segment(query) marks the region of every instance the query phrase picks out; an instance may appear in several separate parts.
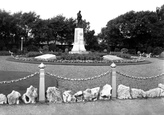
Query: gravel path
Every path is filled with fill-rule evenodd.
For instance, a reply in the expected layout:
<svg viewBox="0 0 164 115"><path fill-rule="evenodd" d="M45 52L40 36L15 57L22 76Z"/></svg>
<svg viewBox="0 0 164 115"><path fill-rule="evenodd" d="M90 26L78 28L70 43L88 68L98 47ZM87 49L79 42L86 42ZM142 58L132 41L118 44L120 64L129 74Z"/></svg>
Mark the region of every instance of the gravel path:
<svg viewBox="0 0 164 115"><path fill-rule="evenodd" d="M64 104L47 104L27 105L23 105L5 106L0 106L0 115L163 115L164 111L163 106L164 108L164 99L145 99L143 100L118 100L104 101L90 102L84 103Z"/></svg>

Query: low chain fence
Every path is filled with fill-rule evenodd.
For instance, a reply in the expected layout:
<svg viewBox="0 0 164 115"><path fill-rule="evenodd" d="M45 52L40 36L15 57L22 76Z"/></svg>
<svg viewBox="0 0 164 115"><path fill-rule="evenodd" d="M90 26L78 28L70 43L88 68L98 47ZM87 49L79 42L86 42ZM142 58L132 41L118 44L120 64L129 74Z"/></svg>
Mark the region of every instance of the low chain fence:
<svg viewBox="0 0 164 115"><path fill-rule="evenodd" d="M145 90L145 91L158 87L159 82L160 83L164 84L164 73L153 76L148 77L146 76L135 76L129 75L119 71L116 71L117 75L117 80L116 78L117 84L117 86L121 84L131 87L131 88L135 88Z"/></svg>
<svg viewBox="0 0 164 115"><path fill-rule="evenodd" d="M54 84L54 81L57 81L59 88L63 88L65 90L82 91L88 88L100 87L105 85L106 84L110 84L112 87L112 98L116 98L117 96L117 85L123 84L124 85L135 88L140 88L143 90L148 90L143 88L147 87L150 89L157 86L154 86L160 82L164 81L162 77L164 77L164 73L154 76L149 77L145 77L131 76L121 72L117 71L116 70L116 65L113 63L111 66L111 71L107 71L95 76L86 78L72 78L64 77L47 72L44 71L45 67L45 66L43 63L39 65L40 71L41 72L36 72L25 77L20 78L18 79L6 81L0 81L0 84L8 84L21 81L24 80L26 80L35 76L39 74L39 101L45 101L45 76L46 74L46 81L51 80L49 81ZM156 78L162 78L160 79L153 80ZM50 80L48 77L51 77ZM54 80L51 79L56 79ZM151 79L151 83L150 81ZM48 78L48 80L47 79Z"/></svg>
<svg viewBox="0 0 164 115"><path fill-rule="evenodd" d="M164 76L164 73L154 76L149 77L145 77L131 76L126 74L118 71L116 71L116 73L125 77L139 80L143 80L152 79Z"/></svg>
<svg viewBox="0 0 164 115"><path fill-rule="evenodd" d="M73 78L63 77L58 75L52 74L48 72L46 72L46 75L57 80L58 84L58 87L63 89L67 89L75 91L83 90L89 88L97 87L98 86L102 86L108 83L109 85L111 81L110 78L111 71L106 71L108 72L105 72L101 74L91 77L85 78Z"/></svg>
<svg viewBox="0 0 164 115"><path fill-rule="evenodd" d="M0 81L0 84L8 84L21 81L24 80L31 78L40 73L38 72L36 72L32 74L25 77L20 78L18 79L6 81Z"/></svg>
<svg viewBox="0 0 164 115"><path fill-rule="evenodd" d="M55 77L59 79L73 81L85 81L92 80L103 77L109 74L110 73L112 72L108 71L106 72L101 74L93 77L85 78L69 78L60 76L53 74L52 74L48 72L46 74L50 75L51 76Z"/></svg>

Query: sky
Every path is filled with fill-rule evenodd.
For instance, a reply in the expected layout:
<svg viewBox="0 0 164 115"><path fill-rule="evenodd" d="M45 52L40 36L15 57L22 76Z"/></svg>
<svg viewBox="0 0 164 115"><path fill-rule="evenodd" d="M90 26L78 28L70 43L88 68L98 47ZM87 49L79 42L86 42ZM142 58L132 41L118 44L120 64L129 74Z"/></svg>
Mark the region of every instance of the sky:
<svg viewBox="0 0 164 115"><path fill-rule="evenodd" d="M147 11L147 10L151 11L155 11L156 7L160 7L164 4L164 0L0 0L0 9L8 12L15 13L20 11L25 12L30 12L30 11L34 12L38 15L40 15L40 18L45 19L51 18L56 16L58 15L62 15L66 17L67 18L72 18L76 19L78 11L81 10L82 18L82 19L86 19L86 21L90 22L90 30L95 30L96 34L101 32L101 28L105 27L108 21L128 12L132 10L137 12L138 11Z"/></svg>

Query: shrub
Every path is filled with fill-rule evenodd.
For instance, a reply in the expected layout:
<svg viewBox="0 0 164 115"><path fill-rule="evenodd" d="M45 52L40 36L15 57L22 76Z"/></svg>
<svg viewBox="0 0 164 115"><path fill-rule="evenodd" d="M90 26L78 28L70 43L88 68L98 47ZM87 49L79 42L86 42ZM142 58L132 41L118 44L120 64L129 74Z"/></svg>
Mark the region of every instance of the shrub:
<svg viewBox="0 0 164 115"><path fill-rule="evenodd" d="M105 49L102 51L106 53L107 51L107 49Z"/></svg>
<svg viewBox="0 0 164 115"><path fill-rule="evenodd" d="M115 48L114 52L120 52L120 49L119 48Z"/></svg>
<svg viewBox="0 0 164 115"><path fill-rule="evenodd" d="M122 48L121 51L123 53L127 53L128 51L128 49L126 48Z"/></svg>
<svg viewBox="0 0 164 115"><path fill-rule="evenodd" d="M33 57L41 55L39 52L28 52L26 55L26 57Z"/></svg>
<svg viewBox="0 0 164 115"><path fill-rule="evenodd" d="M43 50L40 46L39 48L39 52L43 52Z"/></svg>
<svg viewBox="0 0 164 115"><path fill-rule="evenodd" d="M12 46L14 47L11 49L12 52L17 53L18 51L18 50L16 46Z"/></svg>
<svg viewBox="0 0 164 115"><path fill-rule="evenodd" d="M164 50L159 56L160 58L164 58Z"/></svg>
<svg viewBox="0 0 164 115"><path fill-rule="evenodd" d="M136 55L136 50L134 49L129 49L128 52L130 54Z"/></svg>
<svg viewBox="0 0 164 115"><path fill-rule="evenodd" d="M43 52L48 52L49 50L49 46L48 45L44 45L43 48Z"/></svg>
<svg viewBox="0 0 164 115"><path fill-rule="evenodd" d="M7 51L0 51L0 56L7 56L11 54Z"/></svg>
<svg viewBox="0 0 164 115"><path fill-rule="evenodd" d="M68 53L69 51L69 49L67 48L65 48L65 52Z"/></svg>
<svg viewBox="0 0 164 115"><path fill-rule="evenodd" d="M160 55L162 53L163 49L160 47L156 47L155 49L154 47L153 54L154 55Z"/></svg>
<svg viewBox="0 0 164 115"><path fill-rule="evenodd" d="M27 48L27 51L33 51L38 52L38 47L33 45L29 45Z"/></svg>
<svg viewBox="0 0 164 115"><path fill-rule="evenodd" d="M57 49L55 44L50 44L49 46L49 50L52 51L56 51Z"/></svg>
<svg viewBox="0 0 164 115"><path fill-rule="evenodd" d="M108 45L107 50L109 53L111 50L111 49Z"/></svg>
<svg viewBox="0 0 164 115"><path fill-rule="evenodd" d="M153 51L153 49L150 45L147 49L147 53L152 53Z"/></svg>
<svg viewBox="0 0 164 115"><path fill-rule="evenodd" d="M4 46L2 49L3 51L7 51L7 47Z"/></svg>
<svg viewBox="0 0 164 115"><path fill-rule="evenodd" d="M117 55L119 57L129 59L131 58L131 55L129 54L125 54L121 53Z"/></svg>

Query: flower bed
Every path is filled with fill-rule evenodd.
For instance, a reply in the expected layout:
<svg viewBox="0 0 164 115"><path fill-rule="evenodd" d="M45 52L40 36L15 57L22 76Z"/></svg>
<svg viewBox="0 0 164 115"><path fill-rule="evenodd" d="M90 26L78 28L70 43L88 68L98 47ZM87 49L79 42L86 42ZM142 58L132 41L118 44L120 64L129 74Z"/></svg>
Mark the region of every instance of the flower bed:
<svg viewBox="0 0 164 115"><path fill-rule="evenodd" d="M66 64L66 65L68 64L72 65L77 64L75 65L80 64L88 64L103 65L109 65L113 62L117 64L117 65L122 64L120 65L125 64L140 64L151 63L149 62L148 62L143 59L133 58L135 59L131 59L115 60L102 60L104 59L100 60L78 60L80 59L73 60L59 59L55 59L43 60L45 59L41 60L35 59L32 57L27 58L25 57L18 57L18 56L13 59L19 61L23 62L27 62L31 63L36 62L38 63L43 62L53 64L63 64L61 65Z"/></svg>
<svg viewBox="0 0 164 115"><path fill-rule="evenodd" d="M37 64L43 62L47 64L66 65L95 65L102 66L109 65L114 62L115 63L118 65L128 65L145 64L150 63L150 62L143 59L144 58L139 58L131 56L130 56L131 58L130 59L126 58L120 58L119 60L118 56L112 55L110 55L106 53L97 53L81 54L73 54L63 53L56 55L55 54L56 58L55 59L47 58L37 59L33 56L47 55L37 52L28 52L26 55L22 56L15 56L12 60L11 58L7 60L13 61L29 63L33 63ZM53 52L49 52L48 54L53 54L54 56ZM106 60L104 57L104 55L108 57ZM113 58L110 58L111 57Z"/></svg>

